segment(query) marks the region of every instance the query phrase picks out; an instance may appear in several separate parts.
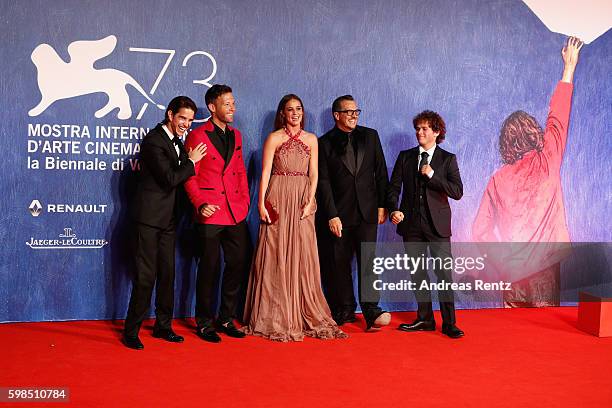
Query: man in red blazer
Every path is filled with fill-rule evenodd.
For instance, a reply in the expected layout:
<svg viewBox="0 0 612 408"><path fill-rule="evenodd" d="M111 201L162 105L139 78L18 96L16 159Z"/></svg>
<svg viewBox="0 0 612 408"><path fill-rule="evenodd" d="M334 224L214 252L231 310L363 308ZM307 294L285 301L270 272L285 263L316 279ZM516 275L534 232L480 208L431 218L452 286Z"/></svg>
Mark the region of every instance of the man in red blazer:
<svg viewBox="0 0 612 408"><path fill-rule="evenodd" d="M195 165L195 174L185 182L185 189L195 209L195 217L200 259L198 266L196 285L196 313L197 335L204 340L215 343L221 340L215 329L215 321L219 330L230 337L241 338L245 335L235 327L233 323L241 287L247 276L250 264L252 248L246 220L250 202L249 190L243 156L241 132L231 126L235 109L235 103L230 86L215 84L206 92L205 100L212 117L200 127L189 134L185 144L187 148L203 143L209 146L208 157ZM221 297L218 317L215 319L215 310L220 270L220 248L223 249L225 265L221 286Z"/></svg>

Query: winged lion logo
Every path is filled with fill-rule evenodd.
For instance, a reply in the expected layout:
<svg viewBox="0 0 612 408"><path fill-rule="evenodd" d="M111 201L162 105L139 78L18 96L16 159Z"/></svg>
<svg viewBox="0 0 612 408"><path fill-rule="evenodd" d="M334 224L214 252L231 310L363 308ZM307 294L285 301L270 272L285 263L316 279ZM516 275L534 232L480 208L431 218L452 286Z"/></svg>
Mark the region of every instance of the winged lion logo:
<svg viewBox="0 0 612 408"><path fill-rule="evenodd" d="M99 40L87 41L76 41L67 46L71 61L65 62L49 44L40 44L32 51L31 58L38 71L37 79L41 97L40 102L27 113L31 116L38 116L56 101L88 94L103 92L108 96L108 103L94 114L96 118L102 118L113 110L118 108L117 117L122 120L129 119L132 114L129 95L126 89L127 85L131 85L150 102L162 110L166 108L154 102L133 77L123 71L108 68L100 69L93 68L95 62L111 54L116 47L117 39L113 34Z"/></svg>

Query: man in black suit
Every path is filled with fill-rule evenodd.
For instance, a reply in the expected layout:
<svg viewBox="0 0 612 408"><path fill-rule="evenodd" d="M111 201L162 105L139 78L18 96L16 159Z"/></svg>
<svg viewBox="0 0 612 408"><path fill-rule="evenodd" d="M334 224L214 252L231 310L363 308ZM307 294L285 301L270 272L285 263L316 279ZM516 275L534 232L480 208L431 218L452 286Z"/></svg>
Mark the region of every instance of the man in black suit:
<svg viewBox="0 0 612 408"><path fill-rule="evenodd" d="M378 306L379 294L370 290L374 277L371 265L371 257L367 256L366 265L362 264L362 242L377 242L377 225L385 222L387 215L385 204L388 175L385 159L378 134L376 130L356 125L361 111L350 94L338 97L333 103L332 110L336 126L319 139L319 170L317 227L320 261L326 296L333 316L338 325L355 321L356 302L353 289L352 264L353 255L357 255L360 304L366 323L366 330L377 329L390 323L390 315Z"/></svg>
<svg viewBox="0 0 612 408"><path fill-rule="evenodd" d="M206 146L201 144L186 152L179 138L185 134L191 125L197 108L192 100L184 96L178 96L171 101L166 110L164 122L159 124L144 137L141 145L139 178L131 213L135 224L134 244L135 248L135 272L132 291L124 329L124 343L128 348L139 349L145 348L138 336L141 324L148 314L153 289L157 280L155 305L156 320L152 336L172 342L182 342L184 339L173 332L171 325L174 304L175 246L175 213L177 206L178 190L186 179L195 174L194 165L206 155Z"/></svg>
<svg viewBox="0 0 612 408"><path fill-rule="evenodd" d="M443 258L452 257L450 244L451 228L451 211L447 197L459 200L464 193L456 156L437 146L445 139L446 130L445 123L438 113L430 111L424 111L416 116L413 121L419 146L400 152L393 170L388 191L388 204L392 223L397 225L397 233L403 237L408 255L412 257L426 256L428 247L432 258ZM431 293L428 287L422 287L423 283L429 285L427 271L421 267L413 271L417 287L416 294L418 306L417 318L412 324L400 324L399 329L405 331L435 331L435 322L432 308ZM438 292L443 323L442 332L452 338L461 338L464 334L455 324L454 292L449 288ZM452 282L452 270L443 268L435 268L438 283L444 282L449 286ZM403 194L399 208L397 204L402 186Z"/></svg>

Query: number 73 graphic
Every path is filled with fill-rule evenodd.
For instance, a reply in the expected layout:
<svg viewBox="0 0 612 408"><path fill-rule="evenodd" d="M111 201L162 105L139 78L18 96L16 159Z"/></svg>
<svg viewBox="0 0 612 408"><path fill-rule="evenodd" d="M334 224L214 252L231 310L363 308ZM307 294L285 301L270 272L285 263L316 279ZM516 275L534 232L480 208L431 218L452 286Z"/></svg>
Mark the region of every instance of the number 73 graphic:
<svg viewBox="0 0 612 408"><path fill-rule="evenodd" d="M176 50L165 49L145 48L130 47L128 51L146 53L167 54L168 56L155 81L149 92L152 96L158 87L163 78L175 55ZM208 52L197 50L198 51L193 51L186 55L182 62L182 67L186 67L190 59L195 56L202 56L209 59L212 64L212 70L209 76L203 79L197 79L192 81L194 84L205 85L209 88L213 86L209 81L213 79L217 70L217 64L215 58ZM137 120L141 119L149 104L148 103L144 103L137 116ZM194 122L203 122L209 119L210 116L206 118L198 120L194 120Z"/></svg>

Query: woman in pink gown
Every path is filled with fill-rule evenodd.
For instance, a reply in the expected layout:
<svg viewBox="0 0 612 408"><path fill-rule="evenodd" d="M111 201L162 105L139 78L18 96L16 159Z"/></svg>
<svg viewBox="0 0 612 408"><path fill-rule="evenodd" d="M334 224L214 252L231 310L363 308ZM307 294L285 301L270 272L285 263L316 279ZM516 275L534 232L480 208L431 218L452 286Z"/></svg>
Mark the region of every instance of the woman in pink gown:
<svg viewBox="0 0 612 408"><path fill-rule="evenodd" d="M259 195L259 211L261 222L256 250L249 279L244 318L246 333L280 341L300 341L306 336L327 339L348 337L338 327L332 317L321 288L320 271L314 223L314 214L316 210L315 194L317 185L318 149L316 136L303 130L303 104L298 96L290 94L282 98L277 109L274 132L270 134L264 145L262 173Z"/></svg>

